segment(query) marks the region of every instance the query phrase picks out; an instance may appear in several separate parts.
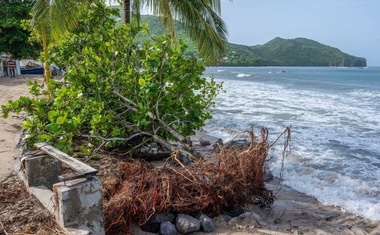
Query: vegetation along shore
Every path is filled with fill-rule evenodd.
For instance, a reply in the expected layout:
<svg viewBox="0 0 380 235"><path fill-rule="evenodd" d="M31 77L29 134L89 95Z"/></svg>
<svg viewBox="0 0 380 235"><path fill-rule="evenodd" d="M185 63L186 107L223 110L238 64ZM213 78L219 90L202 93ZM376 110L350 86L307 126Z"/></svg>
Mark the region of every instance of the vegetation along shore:
<svg viewBox="0 0 380 235"><path fill-rule="evenodd" d="M268 129L264 127L256 133L251 129L243 133L245 138L225 143L200 131L212 117L218 95L224 92L222 83L213 76L204 77L207 65L252 66L366 66L366 59L352 56L310 40L301 38L290 40L276 38L261 46L246 47L227 43L227 28L221 17L221 1L121 1L123 8L108 7L103 1L54 0L5 1L0 27L5 40L0 40L0 51L9 52L1 62L11 59L41 58L44 69L44 75L18 75L14 78L7 77L7 66L2 66L0 81L0 97L1 113L0 142L3 147L0 151L0 234L30 233L37 234L77 234L76 228L91 234L146 234L151 232L165 234L189 233L236 234L380 234L380 222L341 212L339 208L324 206L316 200L282 185L280 179L272 177L266 166L271 159L269 152L281 137L284 152L288 149L292 128L286 127L271 143ZM47 167L48 174L42 174L49 182L37 183L52 195L47 201L55 205L51 214L30 192L34 191L22 181L34 178L27 173L41 173L33 167L24 167L31 161L54 158L50 163L56 166L57 172L51 175L52 167ZM99 181L96 191L92 185L88 191L82 189L62 195L80 185ZM166 34L154 35L153 26L159 19L166 30ZM141 10L146 7L160 18L141 17ZM93 195L94 191L100 192L97 204L91 204L93 198L78 195ZM153 220L169 213L173 218L163 221ZM47 146L58 153L58 158L42 148ZM197 224L196 229L190 228L189 222ZM188 34L183 39L181 30ZM101 221L96 226L90 221ZM91 175L82 169L91 169ZM149 25L142 22L148 18ZM36 167L45 167L43 162ZM67 201L70 206L62 206Z"/></svg>

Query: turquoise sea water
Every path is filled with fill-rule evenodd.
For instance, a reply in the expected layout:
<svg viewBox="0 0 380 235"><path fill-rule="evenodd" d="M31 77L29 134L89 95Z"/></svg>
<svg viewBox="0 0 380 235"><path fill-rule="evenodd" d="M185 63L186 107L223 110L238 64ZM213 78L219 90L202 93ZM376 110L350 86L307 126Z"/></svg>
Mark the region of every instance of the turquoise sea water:
<svg viewBox="0 0 380 235"><path fill-rule="evenodd" d="M271 142L290 124L292 127L291 151L287 153L283 175L284 183L297 190L313 196L323 203L341 207L343 211L347 211L374 220L380 220L380 68L290 67L209 67L204 74L206 78L213 74L217 82L223 82L226 93L221 93L216 100L217 105L213 112L213 119L209 121L204 129L212 135L222 138L226 141L233 138L242 131L250 129L252 125L257 133L263 125L268 128ZM274 159L269 165L275 175L279 176L281 167L281 151L283 147L280 143L270 151Z"/></svg>

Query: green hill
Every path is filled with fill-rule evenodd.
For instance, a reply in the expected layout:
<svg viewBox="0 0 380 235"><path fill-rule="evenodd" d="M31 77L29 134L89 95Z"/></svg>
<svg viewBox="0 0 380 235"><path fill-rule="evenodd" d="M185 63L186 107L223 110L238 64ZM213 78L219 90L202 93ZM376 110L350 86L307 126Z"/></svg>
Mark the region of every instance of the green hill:
<svg viewBox="0 0 380 235"><path fill-rule="evenodd" d="M228 43L227 47L228 49L224 58L220 58L219 65L224 66L331 66L354 67L366 67L366 59L354 56L344 53L337 49L306 38L286 39L278 37L262 45L250 46ZM146 35L138 35L137 40L142 42L143 40L148 39L152 36L153 38L167 31L164 30L161 23L156 16L144 15L141 18L141 24L148 23L150 36ZM182 29L179 24L176 25L177 33L177 38L183 38L189 47L187 53L192 54L196 54L196 47Z"/></svg>
<svg viewBox="0 0 380 235"><path fill-rule="evenodd" d="M142 42L148 39L154 38L164 33L169 34L169 30L164 29L164 28L161 22L158 18L159 17L148 15L142 15L140 20L140 24L148 24L149 26L149 34L138 34L136 39L138 42ZM176 33L176 38L180 39L178 38L184 39L185 42L188 47L187 52L189 54L197 54L197 51L196 46L185 33L179 23L175 23Z"/></svg>

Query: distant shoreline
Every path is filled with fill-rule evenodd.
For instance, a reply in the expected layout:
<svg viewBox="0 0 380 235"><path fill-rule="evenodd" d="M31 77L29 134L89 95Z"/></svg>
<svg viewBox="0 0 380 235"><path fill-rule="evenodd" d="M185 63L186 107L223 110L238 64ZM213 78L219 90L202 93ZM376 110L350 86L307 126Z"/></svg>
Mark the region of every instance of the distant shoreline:
<svg viewBox="0 0 380 235"><path fill-rule="evenodd" d="M320 66L302 65L266 65L260 66L242 65L216 65L214 66L206 66L209 67L255 67L259 68L266 67L290 67L288 68L295 67L301 67L308 68L306 67L315 68L373 68L380 67L380 66L368 66L362 67L364 66L347 66L343 67L333 66Z"/></svg>

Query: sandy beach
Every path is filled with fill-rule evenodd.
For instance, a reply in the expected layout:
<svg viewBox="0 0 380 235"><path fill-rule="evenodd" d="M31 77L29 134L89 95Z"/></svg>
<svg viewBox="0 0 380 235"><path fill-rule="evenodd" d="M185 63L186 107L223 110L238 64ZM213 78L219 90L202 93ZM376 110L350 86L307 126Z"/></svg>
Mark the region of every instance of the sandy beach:
<svg viewBox="0 0 380 235"><path fill-rule="evenodd" d="M250 205L245 208L245 213L227 222L223 221L222 218L216 218L217 226L216 231L210 234L359 234L380 235L380 221L370 221L354 215L342 212L340 208L323 205L315 199L304 194L297 192L286 186L281 186L281 182L277 178L266 185L276 193L276 200L270 208L261 208L256 205ZM12 174L14 159L19 156L19 152L15 147L20 135L22 120L21 116L11 113L8 119L0 118L0 183L3 184L4 180ZM22 75L15 78L5 77L0 77L0 105L6 104L10 99L14 100L21 96L25 96L29 95L26 84L28 80L38 79L42 84L42 76L28 76ZM208 139L215 142L215 138L203 134L193 137L194 143L199 142L199 138ZM0 211L3 219L7 211Z"/></svg>
<svg viewBox="0 0 380 235"><path fill-rule="evenodd" d="M8 119L0 118L0 164L1 168L0 173L0 180L1 180L8 176L12 172L13 168L13 159L17 156L18 152L15 149L15 144L18 140L20 133L22 122L21 116L12 113ZM20 75L15 78L7 77L0 77L0 105L4 105L7 104L8 100L15 100L21 96L26 96L30 95L29 90L26 84L28 80L32 80L39 79L42 83L42 75L36 75L30 76L24 75Z"/></svg>

